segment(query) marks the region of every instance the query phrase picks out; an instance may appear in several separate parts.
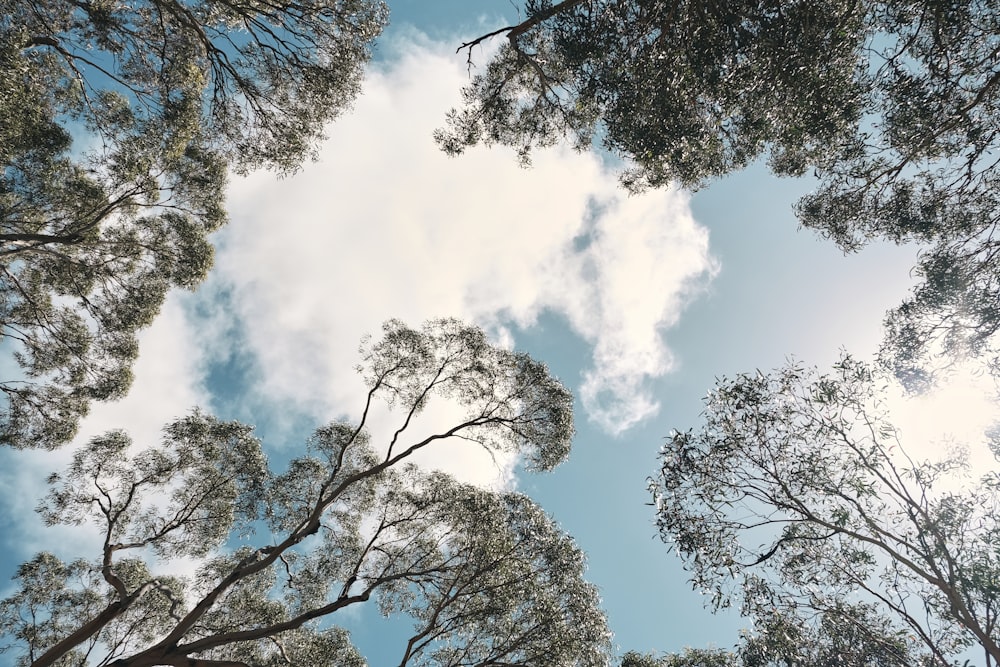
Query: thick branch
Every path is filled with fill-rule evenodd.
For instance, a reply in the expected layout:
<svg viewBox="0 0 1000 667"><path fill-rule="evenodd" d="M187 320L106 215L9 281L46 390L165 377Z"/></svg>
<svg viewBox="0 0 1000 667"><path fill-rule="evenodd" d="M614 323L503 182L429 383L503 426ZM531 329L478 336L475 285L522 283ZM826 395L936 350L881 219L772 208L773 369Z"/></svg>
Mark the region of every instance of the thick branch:
<svg viewBox="0 0 1000 667"><path fill-rule="evenodd" d="M191 658L184 656L170 656L157 659L155 662L139 661L134 661L130 659L120 660L110 664L114 667L132 667L147 666L151 667L155 666L178 667L252 667L246 663L239 661L205 659Z"/></svg>
<svg viewBox="0 0 1000 667"><path fill-rule="evenodd" d="M278 635L284 632L300 628L309 621L331 614L346 606L368 601L375 584L358 595L342 597L331 603L306 612L284 622L264 627L247 630L224 633L203 638L187 644L178 646L175 650L179 653L186 654L203 651L237 642L252 641ZM393 577L386 580L394 579L403 577Z"/></svg>
<svg viewBox="0 0 1000 667"><path fill-rule="evenodd" d="M459 46L456 53L464 49L470 49L493 37L505 33L512 46L517 50L516 39L541 23L560 13L570 11L575 7L590 0L564 0L537 14L519 24L508 26L492 31Z"/></svg>
<svg viewBox="0 0 1000 667"><path fill-rule="evenodd" d="M434 567L424 570L409 570L380 577L368 585L363 592L356 595L342 596L328 604L305 612L283 622L263 627L217 634L168 649L168 655L175 653L181 656L196 653L239 642L253 641L276 636L288 631L300 628L310 621L332 614L341 609L351 605L368 601L375 589L385 584L415 576L441 571L446 567ZM172 662L147 662L140 655L138 662L127 660L112 663L112 667L138 667L147 665L176 664Z"/></svg>
<svg viewBox="0 0 1000 667"><path fill-rule="evenodd" d="M510 31L507 36L511 43L513 44L517 38L539 24L560 13L567 12L589 0L564 0L543 11L537 13L529 19L514 27Z"/></svg>
<svg viewBox="0 0 1000 667"><path fill-rule="evenodd" d="M0 242L22 242L38 244L47 244L51 243L67 245L80 243L84 238L79 234L61 235L38 234L24 233L8 233L6 234L0 234Z"/></svg>
<svg viewBox="0 0 1000 667"><path fill-rule="evenodd" d="M125 600L119 600L109 605L98 615L71 634L50 648L36 660L31 663L31 667L48 667L54 664L67 653L75 647L96 634L115 618L125 611L138 596L134 595Z"/></svg>
<svg viewBox="0 0 1000 667"><path fill-rule="evenodd" d="M35 46L50 46L55 47L59 45L59 41L50 36L42 35L36 35L29 38L22 48L31 48Z"/></svg>

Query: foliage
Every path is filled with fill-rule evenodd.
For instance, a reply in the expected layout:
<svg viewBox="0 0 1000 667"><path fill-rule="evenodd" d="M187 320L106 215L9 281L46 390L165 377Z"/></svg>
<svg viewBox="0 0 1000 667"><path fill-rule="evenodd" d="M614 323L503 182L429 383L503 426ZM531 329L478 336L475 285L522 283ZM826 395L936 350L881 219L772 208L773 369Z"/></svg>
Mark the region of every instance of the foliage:
<svg viewBox="0 0 1000 667"><path fill-rule="evenodd" d="M598 142L633 165L622 177L629 187L661 186L675 181L692 188L765 157L774 174L797 176L812 172L821 179L818 190L798 202L800 221L852 252L873 238L929 244L914 271L924 279L911 297L890 314L886 354L914 382L929 379L919 371L939 348L953 355L984 352L1000 327L1000 262L994 232L998 215L996 154L1000 137L1000 73L995 66L1000 47L1000 11L995 3L979 1L895 0L861 3L850 0L740 0L732 2L691 2L683 0L526 0L524 22L502 28L462 46L470 50L492 36L505 35L506 41L465 90L465 106L450 113L448 128L437 133L444 150L455 154L480 141L515 146L526 159L532 149L567 138L579 148Z"/></svg>
<svg viewBox="0 0 1000 667"><path fill-rule="evenodd" d="M791 665L808 665L812 667L921 667L939 664L920 652L906 636L901 634L868 604L841 604L824 611L818 618L807 620L769 610L760 609L754 633L745 635L739 653L742 667L785 667Z"/></svg>
<svg viewBox="0 0 1000 667"><path fill-rule="evenodd" d="M911 461L902 450L894 427L886 421L880 397L884 381L867 365L844 356L830 376L791 365L770 375L751 374L720 382L708 398L704 425L696 432L675 433L662 450L661 473L652 483L661 535L685 561L695 587L710 593L716 608L737 602L763 635L755 644L773 655L775 636L796 650L802 664L839 664L834 658L857 655L855 664L949 666L951 657L973 645L982 648L989 663L999 661L997 587L1000 576L997 479L993 473L966 492L942 489L942 479L965 472L964 456L957 452L938 462ZM801 638L815 637L817 626L831 639L825 648L800 647Z"/></svg>
<svg viewBox="0 0 1000 667"><path fill-rule="evenodd" d="M213 259L207 235L225 222L223 203L227 166L241 172L265 166L288 172L312 153L325 125L356 96L370 44L385 22L385 9L378 0L281 0L277 2L198 0L0 0L0 287L0 338L14 352L27 378L0 382L7 404L0 415L0 441L19 447L56 447L70 438L91 400L117 398L127 389L136 348L135 333L154 318L171 286L191 287L203 278Z"/></svg>
<svg viewBox="0 0 1000 667"><path fill-rule="evenodd" d="M812 620L796 618L773 611L765 612L758 618L754 632L744 632L741 643L732 650L714 649L686 649L680 653L657 655L629 653L624 656L621 667L918 667L925 664L908 643L899 637L883 634L886 629L868 607L861 605L851 607L842 605Z"/></svg>
<svg viewBox="0 0 1000 667"><path fill-rule="evenodd" d="M718 649L693 649L689 648L678 654L667 654L660 656L630 652L626 653L622 658L621 667L739 667L734 653Z"/></svg>
<svg viewBox="0 0 1000 667"><path fill-rule="evenodd" d="M51 491L39 510L49 523L97 523L104 551L97 561L62 562L50 554L40 554L18 571L19 590L1 603L0 625L20 665L186 665L190 666L364 665L344 630L333 624L338 611L373 600L385 614L407 614L414 622L414 633L400 649L400 665L603 665L608 661L609 636L595 589L583 580L583 554L534 503L522 495L481 490L406 464L411 454L447 439L462 439L494 451L509 450L523 454L534 468L549 469L565 458L572 433L571 395L529 357L488 345L481 331L450 321L436 321L417 331L391 321L382 340L368 345L362 372L369 390L360 423L335 422L316 431L308 443L308 453L292 460L283 474L272 473L249 427L195 413L166 427L163 446L137 450L123 432L98 437L77 453L66 473L51 478ZM434 398L454 398L465 410L453 425L432 435L410 436L415 417ZM369 411L379 399L394 403L402 424L380 449L368 440ZM197 575L189 577L155 575L151 554L162 564L181 557L202 559Z"/></svg>
<svg viewBox="0 0 1000 667"><path fill-rule="evenodd" d="M621 667L922 667L936 664L927 660L907 641L892 630L867 605L841 605L810 619L794 616L772 609L761 609L752 631L743 630L740 643L732 649L685 649L681 652L658 655L629 652L623 658Z"/></svg>

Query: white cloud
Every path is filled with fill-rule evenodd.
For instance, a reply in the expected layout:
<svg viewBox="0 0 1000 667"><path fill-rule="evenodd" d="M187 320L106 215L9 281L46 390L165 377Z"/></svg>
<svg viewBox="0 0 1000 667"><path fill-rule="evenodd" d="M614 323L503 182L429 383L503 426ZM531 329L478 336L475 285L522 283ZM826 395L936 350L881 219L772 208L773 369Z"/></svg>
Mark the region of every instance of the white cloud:
<svg viewBox="0 0 1000 667"><path fill-rule="evenodd" d="M543 311L559 314L592 349L592 362L582 375L581 393L586 414L614 434L655 413L657 406L646 383L670 371L674 363L662 333L676 321L685 302L716 270L708 251L708 233L692 220L686 196L670 190L629 197L618 186L612 172L593 155L553 149L536 155L532 169L520 169L508 150L477 150L453 160L440 153L430 137L468 79L464 59L449 45L409 43L390 47L400 56L370 73L354 111L333 124L319 162L282 181L262 173L232 183L229 200L232 222L222 236L216 269L246 330L246 344L260 365L262 395L283 397L323 419L342 413L358 415L362 393L352 372L359 338L393 316L414 325L434 316L455 316L475 321L503 334L507 325L530 326Z"/></svg>
<svg viewBox="0 0 1000 667"><path fill-rule="evenodd" d="M206 344L204 332L195 329L186 314L183 304L186 295L175 293L168 298L152 326L140 334L140 355L133 369L135 380L130 392L123 400L113 403L96 403L82 424L77 440L81 441L115 428L123 428L129 432L136 446L143 447L160 443L163 425L188 413L196 406L209 407L209 398L203 386L203 377L206 360L204 352Z"/></svg>

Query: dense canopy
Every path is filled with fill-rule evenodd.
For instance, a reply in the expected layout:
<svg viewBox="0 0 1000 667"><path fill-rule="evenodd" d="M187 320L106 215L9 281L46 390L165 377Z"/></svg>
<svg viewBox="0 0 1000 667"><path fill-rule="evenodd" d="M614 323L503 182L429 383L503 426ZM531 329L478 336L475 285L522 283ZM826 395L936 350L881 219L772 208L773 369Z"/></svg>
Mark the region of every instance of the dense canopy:
<svg viewBox="0 0 1000 667"><path fill-rule="evenodd" d="M227 168L243 171L265 166L289 172L312 153L325 125L356 96L371 44L386 20L383 4L369 0L308 0L271 3L163 0L128 2L49 0L0 0L0 283L0 337L7 352L16 354L24 375L1 378L0 442L19 447L56 447L70 438L91 400L120 397L129 386L138 330L151 323L171 286L192 287L204 277L213 260L207 236L226 221L223 205Z"/></svg>
<svg viewBox="0 0 1000 667"><path fill-rule="evenodd" d="M628 161L623 180L632 188L679 183L693 188L764 158L773 172L783 176L817 175L820 187L797 205L801 221L851 252L874 238L929 244L915 271L924 278L911 297L890 315L887 355L912 381L926 380L925 363L942 349L952 355L986 352L1000 326L1000 285L994 229L999 216L997 155L1000 121L1000 9L991 2L888 0L861 3L853 0L740 0L733 2L654 0L529 0L523 23L502 28L464 45L474 63L474 47L490 37L507 37L496 54L478 71L465 91L465 105L452 113L437 140L452 154L479 142L511 145L527 157L533 149L565 139L582 148L595 142Z"/></svg>

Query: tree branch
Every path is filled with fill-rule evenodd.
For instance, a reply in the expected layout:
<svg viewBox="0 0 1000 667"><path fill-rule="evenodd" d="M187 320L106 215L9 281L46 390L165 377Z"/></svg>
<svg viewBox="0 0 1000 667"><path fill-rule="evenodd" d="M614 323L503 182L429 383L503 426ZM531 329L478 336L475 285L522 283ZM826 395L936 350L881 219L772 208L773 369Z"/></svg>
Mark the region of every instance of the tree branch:
<svg viewBox="0 0 1000 667"><path fill-rule="evenodd" d="M515 41L522 35L541 23L560 13L569 11L575 7L591 0L564 0L537 14L519 24L504 27L485 34L471 41L464 43L456 49L456 54L464 49L469 49L491 38L507 32L507 38L516 51L520 52Z"/></svg>

